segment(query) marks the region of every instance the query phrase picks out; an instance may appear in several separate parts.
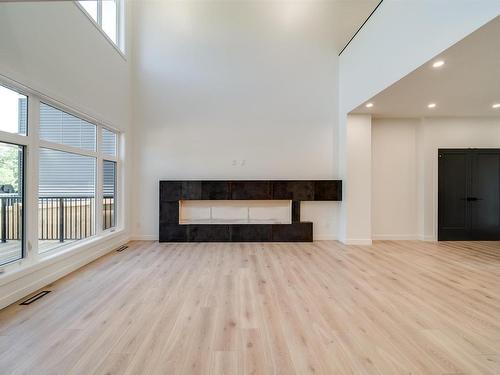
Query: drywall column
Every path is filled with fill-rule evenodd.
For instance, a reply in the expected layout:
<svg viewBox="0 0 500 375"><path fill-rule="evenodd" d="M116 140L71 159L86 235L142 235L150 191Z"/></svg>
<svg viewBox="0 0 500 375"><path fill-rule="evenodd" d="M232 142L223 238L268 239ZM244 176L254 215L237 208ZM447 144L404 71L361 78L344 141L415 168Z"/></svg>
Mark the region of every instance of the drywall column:
<svg viewBox="0 0 500 375"><path fill-rule="evenodd" d="M417 133L420 123L420 119L386 118L372 119L372 239L389 240L414 240L418 238L419 209L418 202L419 197L418 174L417 141Z"/></svg>
<svg viewBox="0 0 500 375"><path fill-rule="evenodd" d="M371 135L371 115L348 115L342 136L344 143L342 154L343 189L342 218L340 232L340 240L347 244L366 245L370 245L372 241L371 208L371 170L372 166Z"/></svg>

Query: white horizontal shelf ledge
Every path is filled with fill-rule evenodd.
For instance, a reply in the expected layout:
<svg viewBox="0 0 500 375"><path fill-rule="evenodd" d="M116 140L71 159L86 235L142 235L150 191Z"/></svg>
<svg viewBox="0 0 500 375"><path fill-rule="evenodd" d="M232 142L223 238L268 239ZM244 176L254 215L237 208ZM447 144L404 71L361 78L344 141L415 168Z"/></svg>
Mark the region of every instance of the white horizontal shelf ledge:
<svg viewBox="0 0 500 375"><path fill-rule="evenodd" d="M291 216L292 201L288 200L181 200L179 203L179 224L183 225L190 224L288 224L292 223Z"/></svg>
<svg viewBox="0 0 500 375"><path fill-rule="evenodd" d="M192 219L188 220L183 220L178 223L182 225L197 224L291 224L287 221L274 220L270 219L269 220L247 219Z"/></svg>

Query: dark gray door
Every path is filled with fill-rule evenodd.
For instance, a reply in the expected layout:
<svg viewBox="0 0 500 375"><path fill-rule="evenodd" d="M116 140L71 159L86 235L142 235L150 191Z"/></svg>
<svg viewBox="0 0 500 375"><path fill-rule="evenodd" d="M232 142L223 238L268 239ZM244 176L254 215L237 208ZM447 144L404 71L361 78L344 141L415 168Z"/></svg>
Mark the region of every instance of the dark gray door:
<svg viewBox="0 0 500 375"><path fill-rule="evenodd" d="M439 149L438 236L438 240L500 240L500 149Z"/></svg>

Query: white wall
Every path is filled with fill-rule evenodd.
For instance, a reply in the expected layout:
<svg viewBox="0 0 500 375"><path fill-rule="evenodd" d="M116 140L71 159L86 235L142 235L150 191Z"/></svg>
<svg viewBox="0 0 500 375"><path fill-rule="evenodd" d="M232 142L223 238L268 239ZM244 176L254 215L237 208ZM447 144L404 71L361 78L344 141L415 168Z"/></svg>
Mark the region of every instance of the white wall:
<svg viewBox="0 0 500 375"><path fill-rule="evenodd" d="M373 121L372 133L373 167L373 198L373 238L388 239L412 239L437 240L437 212L438 148L500 148L500 118L424 118L422 119L377 119Z"/></svg>
<svg viewBox="0 0 500 375"><path fill-rule="evenodd" d="M150 1L134 3L134 114L136 151L135 179L136 183L135 237L157 239L158 225L158 179L321 179L336 178L337 66L338 59L333 43L333 15L328 2L313 3L306 12L287 12L286 4L277 2L272 6L262 2L172 2ZM303 203L302 218L315 221L315 238L332 238L336 236L337 203Z"/></svg>
<svg viewBox="0 0 500 375"><path fill-rule="evenodd" d="M372 119L372 219L373 239L399 239L404 240L418 238L418 213L417 204L418 200L417 171L417 129L420 123L420 119Z"/></svg>
<svg viewBox="0 0 500 375"><path fill-rule="evenodd" d="M371 115L348 115L345 139L346 159L346 171L344 171L343 199L343 203L347 201L350 204L342 204L342 215L345 219L342 224L346 226L341 228L340 239L347 244L367 245L371 244L372 238L371 209L372 205L371 200L371 195L372 173L371 168L372 164L371 139Z"/></svg>

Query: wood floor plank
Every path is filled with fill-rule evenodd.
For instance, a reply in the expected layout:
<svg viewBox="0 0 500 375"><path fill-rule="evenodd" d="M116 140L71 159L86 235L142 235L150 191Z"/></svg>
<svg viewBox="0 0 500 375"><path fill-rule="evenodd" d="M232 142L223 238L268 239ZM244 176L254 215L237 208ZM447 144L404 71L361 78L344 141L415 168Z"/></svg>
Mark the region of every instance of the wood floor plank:
<svg viewBox="0 0 500 375"><path fill-rule="evenodd" d="M244 375L361 374L500 374L500 242L461 242L377 241L371 246L347 246L335 241L308 243L202 243L162 244L155 242L139 241L130 243L127 250L105 256L45 288L53 292L29 306L12 305L0 311L0 374L240 374Z"/></svg>

